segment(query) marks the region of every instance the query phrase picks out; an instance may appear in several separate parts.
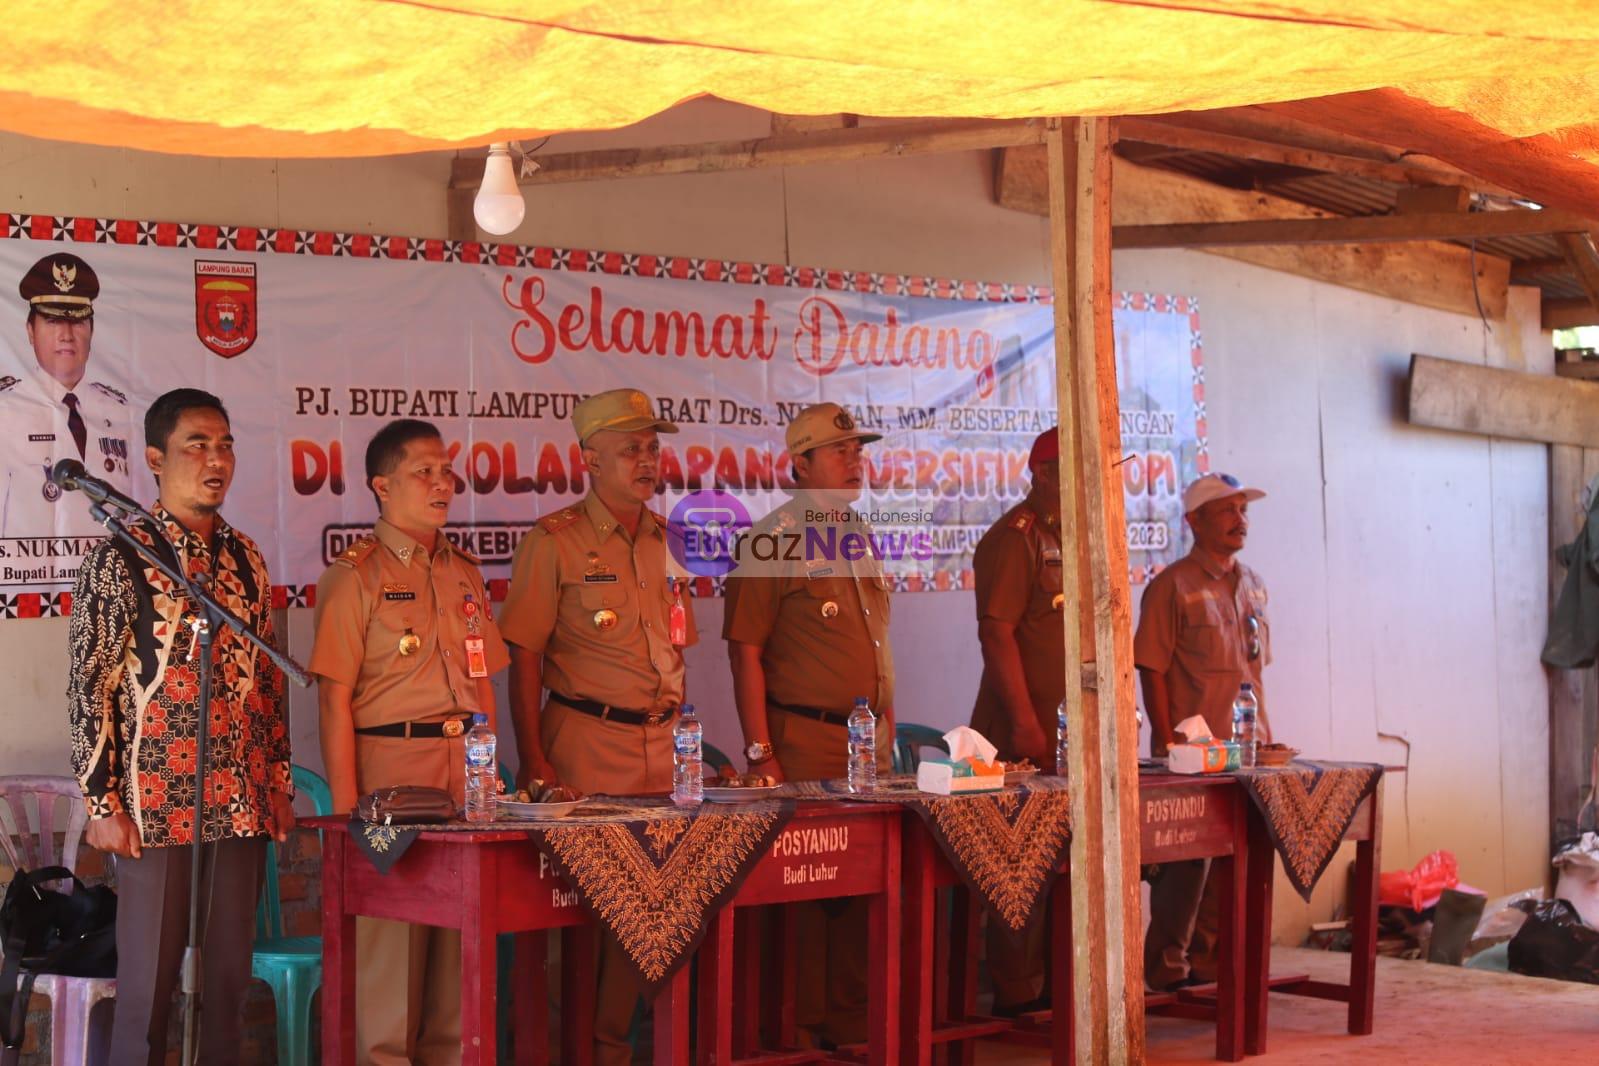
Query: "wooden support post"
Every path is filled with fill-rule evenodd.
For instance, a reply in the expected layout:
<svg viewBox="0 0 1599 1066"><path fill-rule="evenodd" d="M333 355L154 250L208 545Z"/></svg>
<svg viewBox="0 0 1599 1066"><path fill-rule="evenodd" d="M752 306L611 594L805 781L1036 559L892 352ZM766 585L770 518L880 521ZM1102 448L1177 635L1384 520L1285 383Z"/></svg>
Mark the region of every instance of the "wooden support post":
<svg viewBox="0 0 1599 1066"><path fill-rule="evenodd" d="M1073 1023L1078 1063L1142 1063L1144 1055L1143 990L1139 921L1136 737L1132 676L1130 596L1123 497L1115 465L1120 453L1119 416L1112 324L1111 245L1111 129L1107 118L1051 121L1047 134L1058 407L1061 429L1062 555L1079 559L1079 617L1092 605L1092 658L1097 664L1097 693L1082 685L1083 634L1076 625L1065 626L1065 659L1072 794L1071 893L1075 951Z"/></svg>

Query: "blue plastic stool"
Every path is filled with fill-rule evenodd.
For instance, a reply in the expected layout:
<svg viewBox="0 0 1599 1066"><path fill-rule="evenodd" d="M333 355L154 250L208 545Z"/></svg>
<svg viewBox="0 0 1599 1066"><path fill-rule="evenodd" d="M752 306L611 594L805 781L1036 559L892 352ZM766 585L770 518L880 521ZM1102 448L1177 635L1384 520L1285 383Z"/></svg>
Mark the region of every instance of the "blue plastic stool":
<svg viewBox="0 0 1599 1066"><path fill-rule="evenodd" d="M284 937L279 892L279 880L275 845L268 841L263 894L258 910L255 946L252 962L252 975L270 985L275 1002L279 1066L308 1066L311 1062L311 1002L322 981L322 937ZM294 766L291 771L296 792L309 798L317 815L331 814L332 800L330 788L323 778L306 768Z"/></svg>

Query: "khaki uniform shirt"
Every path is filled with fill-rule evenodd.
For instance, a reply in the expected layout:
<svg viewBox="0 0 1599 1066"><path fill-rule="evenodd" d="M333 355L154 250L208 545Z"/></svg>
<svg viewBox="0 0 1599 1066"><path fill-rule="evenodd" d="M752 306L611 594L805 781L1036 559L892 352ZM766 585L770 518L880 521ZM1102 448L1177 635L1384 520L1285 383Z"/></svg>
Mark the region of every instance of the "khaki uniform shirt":
<svg viewBox="0 0 1599 1066"><path fill-rule="evenodd" d="M477 606L478 636L482 636L487 669L491 675L509 664L508 650L492 617L477 559L450 544L441 534L432 556L409 536L380 518L373 534L347 550L323 573L317 585L314 642L309 671L353 688L352 713L355 729L480 711L477 680L470 677L465 642L471 634L464 607L469 595ZM411 655L401 655L400 644L409 629L421 643Z"/></svg>
<svg viewBox="0 0 1599 1066"><path fill-rule="evenodd" d="M1047 523L1026 500L1003 515L983 536L974 553L976 608L979 621L987 619L1013 624L1030 702L1046 737L1055 735L1059 705L1065 696L1064 625L1066 603L1077 600L1064 594L1064 573L1058 523ZM972 717L973 725L1003 749L1010 733L1010 718L1002 702L997 676L985 665Z"/></svg>
<svg viewBox="0 0 1599 1066"><path fill-rule="evenodd" d="M685 576L668 555L664 518L647 509L634 539L592 491L578 504L542 518L516 548L510 592L501 612L501 630L506 640L544 657L543 685L553 693L633 711L658 712L681 705L686 688L682 649L671 641L670 622L673 603L682 602L686 617L685 648L698 640ZM604 629L596 620L612 618L615 623Z"/></svg>
<svg viewBox="0 0 1599 1066"><path fill-rule="evenodd" d="M866 696L880 719L893 704L895 676L889 634L889 586L873 559L853 564L840 558L818 565L794 564L801 572L770 575L730 576L725 585L724 639L761 647L767 697L773 703L848 713L858 697ZM791 500L763 519L754 532L804 532L800 504Z"/></svg>
<svg viewBox="0 0 1599 1066"><path fill-rule="evenodd" d="M1251 682L1260 704L1262 736L1270 736L1261 671L1272 660L1266 586L1257 573L1239 561L1229 573L1210 555L1195 550L1157 575L1144 592L1134 647L1135 666L1166 675L1173 727L1194 714L1203 715L1215 737L1230 738L1232 733L1232 705L1243 682ZM1259 632L1252 635L1249 630L1249 619L1254 618ZM1251 654L1252 643L1258 639L1257 654Z"/></svg>

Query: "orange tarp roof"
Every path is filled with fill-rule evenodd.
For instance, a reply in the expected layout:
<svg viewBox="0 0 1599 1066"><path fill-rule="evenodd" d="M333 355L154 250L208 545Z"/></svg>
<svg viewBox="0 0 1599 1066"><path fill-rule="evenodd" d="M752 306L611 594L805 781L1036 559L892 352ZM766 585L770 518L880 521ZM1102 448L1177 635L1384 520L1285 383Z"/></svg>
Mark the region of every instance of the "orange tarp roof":
<svg viewBox="0 0 1599 1066"><path fill-rule="evenodd" d="M1025 0L668 0L276 0L260 4L186 0L13 0L6 12L7 47L0 54L0 127L34 136L212 156L356 156L466 146L557 131L624 126L692 97L711 95L778 112L989 117L1148 113L1225 107L1390 89L1386 98L1470 127L1477 143L1527 142L1539 163L1599 165L1598 3L1488 0L1355 0L1348 2Z"/></svg>

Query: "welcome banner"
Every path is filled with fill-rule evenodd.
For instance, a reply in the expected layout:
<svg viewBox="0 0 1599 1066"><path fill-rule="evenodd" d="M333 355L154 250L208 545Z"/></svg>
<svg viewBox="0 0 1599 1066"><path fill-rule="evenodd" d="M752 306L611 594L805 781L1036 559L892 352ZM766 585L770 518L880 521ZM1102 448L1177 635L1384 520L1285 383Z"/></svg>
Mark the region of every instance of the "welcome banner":
<svg viewBox="0 0 1599 1066"><path fill-rule="evenodd" d="M0 214L0 321L0 611L9 616L64 614L79 560L96 534L85 499L48 483L49 467L66 457L147 502L156 492L143 460L142 412L161 391L189 384L218 394L229 407L239 463L223 514L262 544L284 605L306 604L321 569L373 523L376 504L364 485L363 452L370 435L393 417L419 417L439 425L459 479L448 535L483 558L490 581L504 581L515 545L536 518L579 499L588 488L568 417L583 395L624 385L644 389L683 432L663 439L661 512L691 493L718 487L738 495L755 516L782 502L790 473L782 432L796 411L819 400L837 401L884 439L868 448L870 487L858 508L887 518L878 529L915 546L884 562L898 589L953 588L969 583L970 551L984 530L1027 492L1026 452L1035 434L1054 424L1052 325L1047 289L686 258L295 231ZM1196 386L1198 338L1195 310L1180 298L1122 295L1117 336L1143 338L1138 374L1161 381L1151 393L1172 397ZM28 317L17 283L41 258L68 253L83 260L99 284L85 362ZM1138 493L1170 495L1170 479L1147 465ZM1172 431L1192 442L1193 409Z"/></svg>

